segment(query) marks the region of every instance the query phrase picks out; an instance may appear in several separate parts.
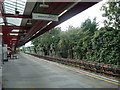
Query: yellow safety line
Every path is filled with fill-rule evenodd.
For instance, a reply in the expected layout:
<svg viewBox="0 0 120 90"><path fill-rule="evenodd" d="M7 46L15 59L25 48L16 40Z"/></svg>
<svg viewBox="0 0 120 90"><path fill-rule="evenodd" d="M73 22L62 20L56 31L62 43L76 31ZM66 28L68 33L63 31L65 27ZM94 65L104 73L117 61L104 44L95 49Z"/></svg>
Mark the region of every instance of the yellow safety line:
<svg viewBox="0 0 120 90"><path fill-rule="evenodd" d="M81 72L77 70L71 69L67 67L62 67L76 72L78 72L88 76L99 79L100 80L101 80L111 83L118 85L120 85L120 83L118 83L105 79L95 76L85 73Z"/></svg>
<svg viewBox="0 0 120 90"><path fill-rule="evenodd" d="M77 72L91 77L101 80L108 82L113 84L120 85L120 83L115 82L105 79L95 76L85 73L81 72L77 70L71 69L67 67L61 66L64 68ZM52 63L58 66L60 66L60 64L56 63ZM50 62L49 60L48 62Z"/></svg>
<svg viewBox="0 0 120 90"><path fill-rule="evenodd" d="M32 89L26 89L29 90L36 90L34 88Z"/></svg>

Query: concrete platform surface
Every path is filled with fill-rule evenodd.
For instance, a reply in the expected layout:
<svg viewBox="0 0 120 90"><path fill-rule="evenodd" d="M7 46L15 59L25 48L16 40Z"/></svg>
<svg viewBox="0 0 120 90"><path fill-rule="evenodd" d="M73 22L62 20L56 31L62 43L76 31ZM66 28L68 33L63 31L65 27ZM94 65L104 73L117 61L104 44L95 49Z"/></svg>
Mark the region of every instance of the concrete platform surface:
<svg viewBox="0 0 120 90"><path fill-rule="evenodd" d="M0 90L1 90L2 86L2 67L0 67Z"/></svg>
<svg viewBox="0 0 120 90"><path fill-rule="evenodd" d="M0 49L0 90L1 90L2 86L2 56L1 47Z"/></svg>
<svg viewBox="0 0 120 90"><path fill-rule="evenodd" d="M29 55L21 53L18 56L19 59L10 60L3 65L3 87L6 88L118 88L118 86L116 83L112 83L104 79L94 78L96 77L91 77L92 75L82 73L78 72L74 69L70 68L67 66L59 64L42 59Z"/></svg>

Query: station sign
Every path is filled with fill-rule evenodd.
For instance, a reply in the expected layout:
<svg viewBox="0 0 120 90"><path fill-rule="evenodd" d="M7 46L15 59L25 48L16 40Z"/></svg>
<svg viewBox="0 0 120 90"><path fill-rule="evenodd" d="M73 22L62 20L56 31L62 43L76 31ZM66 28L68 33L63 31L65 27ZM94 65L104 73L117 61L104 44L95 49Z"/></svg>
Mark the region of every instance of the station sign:
<svg viewBox="0 0 120 90"><path fill-rule="evenodd" d="M49 14L37 13L32 13L32 19L39 20L54 21L58 21L58 15Z"/></svg>

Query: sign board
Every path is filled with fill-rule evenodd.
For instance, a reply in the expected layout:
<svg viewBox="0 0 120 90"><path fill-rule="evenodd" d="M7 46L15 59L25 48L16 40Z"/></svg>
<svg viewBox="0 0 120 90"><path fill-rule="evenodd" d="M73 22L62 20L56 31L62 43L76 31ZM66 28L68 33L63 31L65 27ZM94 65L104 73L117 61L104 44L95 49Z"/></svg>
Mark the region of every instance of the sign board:
<svg viewBox="0 0 120 90"><path fill-rule="evenodd" d="M58 21L58 15L47 14L37 13L32 13L32 19L39 20L54 21Z"/></svg>

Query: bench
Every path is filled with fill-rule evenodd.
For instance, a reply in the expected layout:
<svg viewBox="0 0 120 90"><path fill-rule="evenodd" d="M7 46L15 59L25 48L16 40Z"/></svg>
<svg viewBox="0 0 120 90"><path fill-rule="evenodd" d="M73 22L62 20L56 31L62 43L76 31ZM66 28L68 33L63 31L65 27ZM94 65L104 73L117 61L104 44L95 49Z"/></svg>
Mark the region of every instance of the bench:
<svg viewBox="0 0 120 90"><path fill-rule="evenodd" d="M18 59L18 56L16 55L12 55L12 59Z"/></svg>
<svg viewBox="0 0 120 90"><path fill-rule="evenodd" d="M17 59L18 58L17 55L13 55L13 59Z"/></svg>

